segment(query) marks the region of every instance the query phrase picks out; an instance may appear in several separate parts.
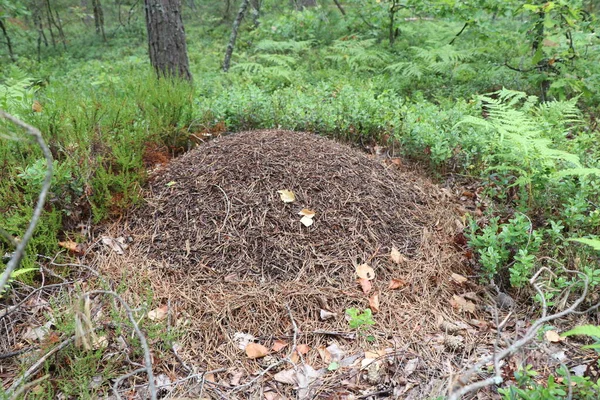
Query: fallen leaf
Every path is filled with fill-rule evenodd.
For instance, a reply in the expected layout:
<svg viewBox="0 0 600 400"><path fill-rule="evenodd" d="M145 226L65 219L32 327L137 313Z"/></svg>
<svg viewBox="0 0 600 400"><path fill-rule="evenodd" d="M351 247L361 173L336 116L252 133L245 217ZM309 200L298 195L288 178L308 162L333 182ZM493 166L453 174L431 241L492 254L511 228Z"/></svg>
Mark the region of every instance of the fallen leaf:
<svg viewBox="0 0 600 400"><path fill-rule="evenodd" d="M97 350L99 349L108 347L108 340L106 336L101 336L97 337L95 336L93 337L92 338L92 345L93 349Z"/></svg>
<svg viewBox="0 0 600 400"><path fill-rule="evenodd" d="M309 217L305 216L303 217L302 217L300 221L304 226L309 227L314 223L313 219Z"/></svg>
<svg viewBox="0 0 600 400"><path fill-rule="evenodd" d="M458 295L453 295L452 299L450 300L450 304L455 308L456 308L460 311L464 311L472 313L476 312L475 311L475 304Z"/></svg>
<svg viewBox="0 0 600 400"><path fill-rule="evenodd" d="M394 263L399 264L400 264L409 260L403 255L402 255L396 247L392 247L391 254L390 252L390 257Z"/></svg>
<svg viewBox="0 0 600 400"><path fill-rule="evenodd" d="M291 361L295 364L299 363L300 357L297 351L294 350L290 356Z"/></svg>
<svg viewBox="0 0 600 400"><path fill-rule="evenodd" d="M256 339L253 335L239 332L236 332L233 337L233 340L237 345L240 350L245 350L245 349L248 345L248 344Z"/></svg>
<svg viewBox="0 0 600 400"><path fill-rule="evenodd" d="M409 360L406 364L404 368L404 377L409 377L416 369L419 361L418 357L413 359Z"/></svg>
<svg viewBox="0 0 600 400"><path fill-rule="evenodd" d="M241 378L244 376L244 371L242 370L236 370L232 375L229 385L233 387L236 386L238 386L240 383Z"/></svg>
<svg viewBox="0 0 600 400"><path fill-rule="evenodd" d="M299 344L296 349L298 353L303 355L308 353L310 349L310 347L306 344Z"/></svg>
<svg viewBox="0 0 600 400"><path fill-rule="evenodd" d="M288 343L281 340L276 340L273 345L272 347L272 351L277 352L278 352L287 346L288 346Z"/></svg>
<svg viewBox="0 0 600 400"><path fill-rule="evenodd" d="M407 285L407 282L401 279L391 279L388 289L393 290L401 288Z"/></svg>
<svg viewBox="0 0 600 400"><path fill-rule="evenodd" d="M83 253L84 249L84 245L80 243L78 243L71 241L66 241L62 242L58 242L58 245L70 251L70 252L79 254Z"/></svg>
<svg viewBox="0 0 600 400"><path fill-rule="evenodd" d="M371 281L367 279L361 278L359 278L358 281L362 289L364 294L368 294L371 291L372 287Z"/></svg>
<svg viewBox="0 0 600 400"><path fill-rule="evenodd" d="M338 344L334 342L334 343L327 347L326 349L329 353L331 356L331 360L334 361L340 361L346 354L346 352L340 348Z"/></svg>
<svg viewBox="0 0 600 400"><path fill-rule="evenodd" d="M369 298L369 306L374 314L380 311L379 306L379 294L380 293L376 292Z"/></svg>
<svg viewBox="0 0 600 400"><path fill-rule="evenodd" d="M361 264L356 267L356 273L359 278L370 280L374 279L375 275L374 269L369 266L369 265L365 263L366 264Z"/></svg>
<svg viewBox="0 0 600 400"><path fill-rule="evenodd" d="M321 346L317 348L317 350L320 356L324 363L328 364L331 363L332 357L331 353L323 346Z"/></svg>
<svg viewBox="0 0 600 400"><path fill-rule="evenodd" d="M340 366L339 363L335 362L332 362L328 365L327 370L330 371L334 371L338 369L339 369Z"/></svg>
<svg viewBox="0 0 600 400"><path fill-rule="evenodd" d="M545 332L545 337L548 341L553 343L557 343L563 340L564 340L556 331L552 330L549 330Z"/></svg>
<svg viewBox="0 0 600 400"><path fill-rule="evenodd" d="M43 111L43 108L40 102L36 100L35 100L32 105L32 111L35 112L39 113Z"/></svg>
<svg viewBox="0 0 600 400"><path fill-rule="evenodd" d="M166 182L165 186L170 187L175 185L178 183L175 181L171 181L167 183Z"/></svg>
<svg viewBox="0 0 600 400"><path fill-rule="evenodd" d="M264 346L258 343L251 342L246 346L245 350L246 354L249 359L255 359L260 358L266 356L269 352L269 350Z"/></svg>
<svg viewBox="0 0 600 400"><path fill-rule="evenodd" d="M337 313L332 312L322 309L320 309L320 316L321 320L326 320L334 318L337 316Z"/></svg>
<svg viewBox="0 0 600 400"><path fill-rule="evenodd" d="M120 237L116 239L105 236L104 235L101 239L103 244L107 245L109 247L119 255L123 255L124 254L124 250L128 247L126 243L125 242L124 238Z"/></svg>
<svg viewBox="0 0 600 400"><path fill-rule="evenodd" d="M285 203L291 203L295 201L295 195L292 191L288 190L278 190L277 193L281 195L280 196L281 200Z"/></svg>
<svg viewBox="0 0 600 400"><path fill-rule="evenodd" d="M292 369L284 370L277 373L273 376L273 379L278 382L286 384L295 385L299 384L298 383L296 371L293 367Z"/></svg>
<svg viewBox="0 0 600 400"><path fill-rule="evenodd" d="M315 215L316 214L315 211L308 209L302 209L298 214L302 216L304 216L308 218L313 218Z"/></svg>
<svg viewBox="0 0 600 400"><path fill-rule="evenodd" d="M149 312L148 313L148 318L153 321L159 321L163 320L167 317L168 313L168 305L164 305L162 306L157 308Z"/></svg>
<svg viewBox="0 0 600 400"><path fill-rule="evenodd" d="M453 281L459 284L462 284L468 281L468 278L456 273L452 273L451 278Z"/></svg>

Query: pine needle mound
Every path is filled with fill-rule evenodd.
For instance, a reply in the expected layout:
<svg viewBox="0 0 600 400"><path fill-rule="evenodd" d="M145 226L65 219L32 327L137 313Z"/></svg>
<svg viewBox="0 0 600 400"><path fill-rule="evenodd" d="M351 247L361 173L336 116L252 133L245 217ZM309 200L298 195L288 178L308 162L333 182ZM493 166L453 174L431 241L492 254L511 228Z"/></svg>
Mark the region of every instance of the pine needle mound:
<svg viewBox="0 0 600 400"><path fill-rule="evenodd" d="M147 191L145 203L106 232L110 236L130 236L134 242L122 256L107 248L98 249L95 266L112 279L127 281L129 303L136 305L145 302L149 286L153 294L153 307L169 305L175 328L184 333L179 354L189 363L209 370L243 365L249 376L260 367L242 351L233 339L238 332L254 335L259 343L270 349L276 339L290 342L297 326L298 343L307 344L311 350L303 357L314 368L328 367L316 349L336 342L351 355L369 348L407 348L400 363L418 356L422 362L417 372L425 383L446 373L439 368L454 352L447 354L439 340L441 320L462 321L467 315L457 315L451 304L452 295L466 289L451 282L451 273L463 273L462 257L452 241L460 222L447 193L419 175L345 145L312 134L273 130L245 132L216 139L191 151L154 173ZM369 331L376 341L368 342L349 327L344 312L351 307L361 310L371 307L376 323ZM356 267L365 263L375 270L370 289L357 283ZM327 391L351 375L348 371L330 375L319 390ZM302 209L314 210L313 225L306 226L300 222ZM293 191L295 200L286 204L277 191ZM216 378L227 384L230 377L225 373Z"/></svg>
<svg viewBox="0 0 600 400"><path fill-rule="evenodd" d="M404 257L417 257L423 229L435 222L427 208L430 198L412 177L379 162L359 151L313 134L284 131L255 131L241 133L217 139L175 160L151 184L147 205L135 214L134 220L152 230L148 246L149 256L172 268L191 269L208 269L226 274L287 279L303 274L334 276L348 273L354 265L368 262L392 268L388 255L395 246ZM314 211L313 224L308 227L301 223L303 209ZM280 197L280 190L290 190L295 196L295 201L286 204Z"/></svg>

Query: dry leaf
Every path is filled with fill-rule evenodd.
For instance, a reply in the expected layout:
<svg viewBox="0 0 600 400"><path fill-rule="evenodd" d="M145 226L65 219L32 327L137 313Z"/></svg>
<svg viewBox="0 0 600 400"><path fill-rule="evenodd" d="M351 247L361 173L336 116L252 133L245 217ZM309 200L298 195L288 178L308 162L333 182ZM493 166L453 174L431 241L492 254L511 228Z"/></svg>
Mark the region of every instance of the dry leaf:
<svg viewBox="0 0 600 400"><path fill-rule="evenodd" d="M40 102L36 100L35 100L32 105L32 111L35 112L39 113L43 111L43 108Z"/></svg>
<svg viewBox="0 0 600 400"><path fill-rule="evenodd" d="M124 254L124 250L128 247L126 243L125 242L124 238L120 237L116 239L111 238L104 235L101 239L103 244L107 245L108 246L119 255L123 255Z"/></svg>
<svg viewBox="0 0 600 400"><path fill-rule="evenodd" d="M400 253L398 249L396 247L392 247L391 254L390 252L390 257L394 263L399 264L408 261L406 257Z"/></svg>
<svg viewBox="0 0 600 400"><path fill-rule="evenodd" d="M452 299L450 300L450 304L454 307L458 309L460 311L464 311L472 313L476 312L475 311L475 304L467 300L463 297L457 295L453 295Z"/></svg>
<svg viewBox="0 0 600 400"><path fill-rule="evenodd" d="M295 368L291 368L293 369L284 370L277 373L273 376L274 380L281 383L293 385L297 385L298 382L296 373Z"/></svg>
<svg viewBox="0 0 600 400"><path fill-rule="evenodd" d="M281 195L280 196L281 200L285 203L291 203L295 201L295 195L292 191L288 190L278 190L277 193Z"/></svg>
<svg viewBox="0 0 600 400"><path fill-rule="evenodd" d="M313 220L311 217L303 216L300 221L304 226L309 227L312 225L314 221Z"/></svg>
<svg viewBox="0 0 600 400"><path fill-rule="evenodd" d="M334 342L334 343L327 347L326 349L329 353L331 356L331 360L335 362L337 362L341 360L346 354L346 352L340 348L338 344Z"/></svg>
<svg viewBox="0 0 600 400"><path fill-rule="evenodd" d="M367 279L361 278L359 278L358 281L362 289L364 294L368 294L371 291L372 287L371 281Z"/></svg>
<svg viewBox="0 0 600 400"><path fill-rule="evenodd" d="M468 278L456 273L452 273L451 278L453 281L459 284L462 284L468 281Z"/></svg>
<svg viewBox="0 0 600 400"><path fill-rule="evenodd" d="M322 309L320 309L320 316L321 320L327 320L333 318L337 316L337 313L332 312Z"/></svg>
<svg viewBox="0 0 600 400"><path fill-rule="evenodd" d="M375 275L374 269L369 266L367 263L359 265L356 268L356 273L359 278L370 280L374 279Z"/></svg>
<svg viewBox="0 0 600 400"><path fill-rule="evenodd" d="M251 342L246 346L245 350L246 354L249 359L255 359L260 358L266 356L269 352L269 351L266 347L262 345L257 343Z"/></svg>
<svg viewBox="0 0 600 400"><path fill-rule="evenodd" d="M290 358L293 363L296 364L299 362L300 358L300 357L297 351L295 351L291 354Z"/></svg>
<svg viewBox="0 0 600 400"><path fill-rule="evenodd" d="M315 215L316 214L315 211L308 209L302 209L298 214L302 216L304 216L309 218L313 218Z"/></svg>
<svg viewBox="0 0 600 400"><path fill-rule="evenodd" d="M272 351L277 352L278 352L284 348L288 345L288 343L281 340L276 340L273 345L272 347Z"/></svg>
<svg viewBox="0 0 600 400"><path fill-rule="evenodd" d="M371 309L373 313L375 313L379 312L380 308L379 307L379 292L375 292L369 299L369 306Z"/></svg>
<svg viewBox="0 0 600 400"><path fill-rule="evenodd" d="M163 320L167 317L168 313L168 305L164 305L162 306L157 308L149 312L148 313L148 318L153 321L158 321Z"/></svg>
<svg viewBox="0 0 600 400"><path fill-rule="evenodd" d="M317 348L317 350L321 358L324 362L326 364L330 364L332 360L332 356L330 352L323 346L321 346Z"/></svg>
<svg viewBox="0 0 600 400"><path fill-rule="evenodd" d="M232 372L232 377L229 384L233 387L234 386L238 386L240 383L241 378L244 376L244 371L242 370L238 370L233 373Z"/></svg>
<svg viewBox="0 0 600 400"><path fill-rule="evenodd" d="M237 345L240 350L244 350L248 345L251 342L256 339L253 335L239 332L236 332L233 337L233 340Z"/></svg>
<svg viewBox="0 0 600 400"><path fill-rule="evenodd" d="M401 279L391 279L388 289L393 290L401 288L407 285L407 282Z"/></svg>
<svg viewBox="0 0 600 400"><path fill-rule="evenodd" d="M84 249L84 245L82 244L71 241L65 241L63 242L58 242L58 245L70 251L71 252L79 254L83 253Z"/></svg>
<svg viewBox="0 0 600 400"><path fill-rule="evenodd" d="M548 341L553 343L557 343L563 340L564 340L556 331L550 330L545 332L545 337Z"/></svg>
<svg viewBox="0 0 600 400"><path fill-rule="evenodd" d="M310 347L306 344L299 344L296 349L298 353L303 355L308 353L310 349Z"/></svg>

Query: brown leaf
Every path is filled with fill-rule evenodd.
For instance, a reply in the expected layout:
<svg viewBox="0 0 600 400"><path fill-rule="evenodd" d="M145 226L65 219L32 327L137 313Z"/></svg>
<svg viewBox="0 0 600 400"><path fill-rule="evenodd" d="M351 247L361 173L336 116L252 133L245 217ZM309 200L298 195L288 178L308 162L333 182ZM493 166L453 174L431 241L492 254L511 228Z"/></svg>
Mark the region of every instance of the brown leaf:
<svg viewBox="0 0 600 400"><path fill-rule="evenodd" d="M391 279L388 289L393 290L401 288L407 285L407 282L401 279Z"/></svg>
<svg viewBox="0 0 600 400"><path fill-rule="evenodd" d="M38 113L39 113L43 111L43 108L40 102L36 100L35 100L32 105L32 111Z"/></svg>
<svg viewBox="0 0 600 400"><path fill-rule="evenodd" d="M168 305L164 305L162 306L157 308L149 312L148 313L148 318L153 321L160 321L165 319L168 315Z"/></svg>
<svg viewBox="0 0 600 400"><path fill-rule="evenodd" d="M400 264L407 261L407 258L399 252L399 251L396 247L392 247L391 254L390 252L390 257L393 262L397 264Z"/></svg>
<svg viewBox="0 0 600 400"><path fill-rule="evenodd" d="M276 340L273 345L272 347L272 351L277 352L278 352L287 346L288 346L288 343L284 341L280 340Z"/></svg>
<svg viewBox="0 0 600 400"><path fill-rule="evenodd" d="M366 264L361 264L356 267L356 273L359 278L370 280L373 280L375 276L375 273L373 269L369 265L365 263Z"/></svg>
<svg viewBox="0 0 600 400"><path fill-rule="evenodd" d="M332 358L331 354L328 350L328 349L323 346L321 346L317 348L317 350L321 358L325 364L327 364L331 363Z"/></svg>
<svg viewBox="0 0 600 400"><path fill-rule="evenodd" d="M310 349L310 347L306 344L299 344L296 349L298 353L303 355L308 353Z"/></svg>
<svg viewBox="0 0 600 400"><path fill-rule="evenodd" d="M269 351L266 347L262 345L257 343L251 342L246 346L245 350L246 354L249 359L253 359L260 358L266 356L269 352Z"/></svg>
<svg viewBox="0 0 600 400"><path fill-rule="evenodd" d="M364 294L368 294L371 291L372 287L371 281L370 281L367 279L359 278L358 281L362 289Z"/></svg>
<svg viewBox="0 0 600 400"><path fill-rule="evenodd" d="M468 278L456 273L452 273L451 278L453 281L459 284L462 284L468 281Z"/></svg>
<svg viewBox="0 0 600 400"><path fill-rule="evenodd" d="M309 218L313 218L315 215L316 214L315 211L308 209L304 208L306 209L302 209L298 214L302 216L308 217Z"/></svg>
<svg viewBox="0 0 600 400"><path fill-rule="evenodd" d="M62 242L58 242L58 245L68 250L73 253L80 254L84 252L84 245L82 244L71 241L66 241Z"/></svg>
<svg viewBox="0 0 600 400"><path fill-rule="evenodd" d="M380 311L379 306L379 292L375 292L369 299L369 306L374 314Z"/></svg>
<svg viewBox="0 0 600 400"><path fill-rule="evenodd" d="M460 311L464 311L472 313L476 312L475 311L475 304L467 300L463 297L457 295L453 295L452 299L450 300L450 304L455 308L456 308Z"/></svg>

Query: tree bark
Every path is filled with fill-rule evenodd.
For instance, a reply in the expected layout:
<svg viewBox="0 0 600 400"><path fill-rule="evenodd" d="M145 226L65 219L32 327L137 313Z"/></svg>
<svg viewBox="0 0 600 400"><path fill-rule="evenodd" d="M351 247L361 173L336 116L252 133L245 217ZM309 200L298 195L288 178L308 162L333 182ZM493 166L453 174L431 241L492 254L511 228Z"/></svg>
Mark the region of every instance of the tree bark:
<svg viewBox="0 0 600 400"><path fill-rule="evenodd" d="M7 32L4 23L2 19L0 17L0 31L1 29L6 40L7 45L10 58L12 62L15 62L15 59L11 42L10 37Z"/></svg>
<svg viewBox="0 0 600 400"><path fill-rule="evenodd" d="M293 0L295 4L297 10L303 10L306 8L313 7L317 5L317 4L316 0Z"/></svg>
<svg viewBox="0 0 600 400"><path fill-rule="evenodd" d="M338 0L334 0L334 4L335 3L337 7L344 16L346 15L346 13L340 2Z"/></svg>
<svg viewBox="0 0 600 400"><path fill-rule="evenodd" d="M191 81L192 77L189 66L185 36L185 32L181 12L181 4L180 0L145 0L145 9L150 61L158 76L160 77L179 78Z"/></svg>
<svg viewBox="0 0 600 400"><path fill-rule="evenodd" d="M102 40L106 42L106 37L104 27L104 21L103 10L101 0L92 0L92 4L96 31L97 34L102 36ZM120 11L120 3L119 5L119 13Z"/></svg>
<svg viewBox="0 0 600 400"><path fill-rule="evenodd" d="M239 10L236 18L233 24L232 31L229 42L227 47L225 56L223 64L223 71L226 72L229 70L231 57L234 49L235 43L237 36L239 26L243 18L247 8L250 0L243 0Z"/></svg>

